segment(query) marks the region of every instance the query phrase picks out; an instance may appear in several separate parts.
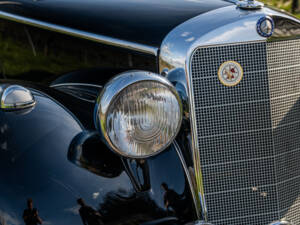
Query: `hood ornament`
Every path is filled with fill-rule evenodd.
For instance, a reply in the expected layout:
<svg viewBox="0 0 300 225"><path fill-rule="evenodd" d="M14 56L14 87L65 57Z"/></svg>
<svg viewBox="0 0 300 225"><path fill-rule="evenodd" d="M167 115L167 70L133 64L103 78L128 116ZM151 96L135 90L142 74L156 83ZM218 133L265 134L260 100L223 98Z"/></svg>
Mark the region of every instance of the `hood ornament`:
<svg viewBox="0 0 300 225"><path fill-rule="evenodd" d="M239 8L247 10L260 9L264 7L264 4L255 0L244 0L242 1L237 1L236 3Z"/></svg>

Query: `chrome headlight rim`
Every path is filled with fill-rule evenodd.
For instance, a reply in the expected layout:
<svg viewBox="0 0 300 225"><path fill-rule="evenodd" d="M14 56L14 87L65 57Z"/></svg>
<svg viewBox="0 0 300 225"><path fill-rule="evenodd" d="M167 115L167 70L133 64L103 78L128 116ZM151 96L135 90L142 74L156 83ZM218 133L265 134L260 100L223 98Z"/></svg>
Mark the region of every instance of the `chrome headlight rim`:
<svg viewBox="0 0 300 225"><path fill-rule="evenodd" d="M94 114L94 120L96 129L102 134L109 147L116 153L120 155L128 158L139 159L143 159L151 157L156 155L162 152L171 145L177 136L181 128L183 113L183 108L180 96L175 88L170 81L158 74L146 71L132 70L133 71L128 71L118 74L107 83L98 97L96 102ZM154 153L141 156L136 155L136 156L126 154L117 147L115 146L107 132L107 118L109 114L111 105L108 103L113 103L115 99L119 97L119 96L124 90L132 85L137 84L144 82L153 82L158 83L163 85L175 96L178 103L180 112L179 111L180 117L178 123L177 129L173 136L164 146L164 147Z"/></svg>

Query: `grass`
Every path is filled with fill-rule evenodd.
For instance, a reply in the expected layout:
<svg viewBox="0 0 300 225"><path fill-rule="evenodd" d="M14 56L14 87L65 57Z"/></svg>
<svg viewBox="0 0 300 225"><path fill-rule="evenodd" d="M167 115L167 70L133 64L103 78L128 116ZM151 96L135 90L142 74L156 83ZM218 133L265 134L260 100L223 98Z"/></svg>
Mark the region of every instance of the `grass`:
<svg viewBox="0 0 300 225"><path fill-rule="evenodd" d="M290 0L261 0L259 1L263 2L267 5L274 6L280 9L282 9L290 13L291 13L291 11L292 1ZM300 8L297 13L293 15L295 16L299 18L300 18Z"/></svg>

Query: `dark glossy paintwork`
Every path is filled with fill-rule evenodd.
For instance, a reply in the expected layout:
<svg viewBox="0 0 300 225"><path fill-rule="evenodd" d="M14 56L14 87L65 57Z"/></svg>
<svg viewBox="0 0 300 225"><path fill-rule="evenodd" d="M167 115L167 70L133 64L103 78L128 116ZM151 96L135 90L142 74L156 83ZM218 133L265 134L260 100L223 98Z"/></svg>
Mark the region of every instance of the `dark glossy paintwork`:
<svg viewBox="0 0 300 225"><path fill-rule="evenodd" d="M82 224L78 211L79 207L76 200L81 197L87 204L103 215L102 221L106 224L138 224L144 222L148 224L173 224L196 220L195 210L190 187L182 164L174 144L162 153L146 160L135 160L123 158L110 151L95 131L93 120L94 103L52 88L25 84L38 91L34 93L37 100L36 108L18 113L0 111L0 180L6 182L0 182L0 224L2 219L9 224L22 224L22 214L26 206L26 198L32 198L41 218L46 222L53 224ZM29 81L45 85L77 82L104 85L112 76L127 70L138 69L158 72L157 58L96 43L57 33L0 19L0 72L4 83L8 79ZM126 40L159 47L163 39L171 29L192 17L230 4L220 0L207 1L203 0L173 0L164 2L154 1L89 0L83 2L74 0L52 1L48 0L32 1L18 0L16 1L0 1L0 9L9 12L49 22ZM184 127L177 139L182 149L189 169L192 165L188 143L189 139ZM168 200L174 203L166 209L165 205Z"/></svg>
<svg viewBox="0 0 300 225"><path fill-rule="evenodd" d="M73 78L68 78L69 81L78 77L85 82L96 82L103 84L111 77L122 71L133 69L140 69L152 71L157 71L156 58L153 56L144 55L107 46L57 33L15 23L10 21L0 20L0 75L2 78L24 80L46 84L48 85L58 78L60 82L67 81L66 75L62 78L59 77L69 74Z"/></svg>
<svg viewBox="0 0 300 225"><path fill-rule="evenodd" d="M46 224L82 224L81 219L78 213L79 207L76 201L79 197L84 199L85 203L103 215L102 219L105 224L138 224L142 222L151 221L155 224L172 224L167 220L161 222L159 219L174 215L182 221L195 220L193 202L187 180L179 158L173 144L165 152L149 159L136 161L122 158L110 151L101 141L99 136L94 130L89 131L85 130L88 125L84 120L89 114L71 112L77 108L76 103L63 106L64 101L70 101L64 94L47 88L43 89L30 85L25 85L33 90L37 103L34 108L16 112L0 111L0 221L15 225L23 224L22 217L23 211L26 207L26 198L32 198L40 216ZM160 186L164 183L172 190L179 195L177 199L181 208L167 211L164 205L165 190ZM94 225L100 224L94 221Z"/></svg>
<svg viewBox="0 0 300 225"><path fill-rule="evenodd" d="M220 0L170 0L166 1L156 0L87 0L83 1L75 0L62 0L58 1L52 0L39 0L35 1L21 0L15 0L10 2L4 1L0 6L0 10L51 23L73 28L120 39L159 47L164 37L176 26L191 18L214 9L230 5L230 3Z"/></svg>

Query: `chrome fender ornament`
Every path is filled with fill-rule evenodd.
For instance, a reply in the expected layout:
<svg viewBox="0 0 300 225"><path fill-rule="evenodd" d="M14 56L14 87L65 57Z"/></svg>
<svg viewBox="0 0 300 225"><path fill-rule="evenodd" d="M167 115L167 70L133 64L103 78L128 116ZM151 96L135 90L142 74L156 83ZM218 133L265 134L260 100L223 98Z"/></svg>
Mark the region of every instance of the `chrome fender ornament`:
<svg viewBox="0 0 300 225"><path fill-rule="evenodd" d="M239 8L247 10L258 9L262 9L264 6L264 4L260 2L253 0L246 0L242 1L239 1L236 3L238 8Z"/></svg>
<svg viewBox="0 0 300 225"><path fill-rule="evenodd" d="M36 102L30 90L27 89L19 85L9 85L7 86L0 86L0 108L6 110L15 110L28 108L34 106Z"/></svg>

